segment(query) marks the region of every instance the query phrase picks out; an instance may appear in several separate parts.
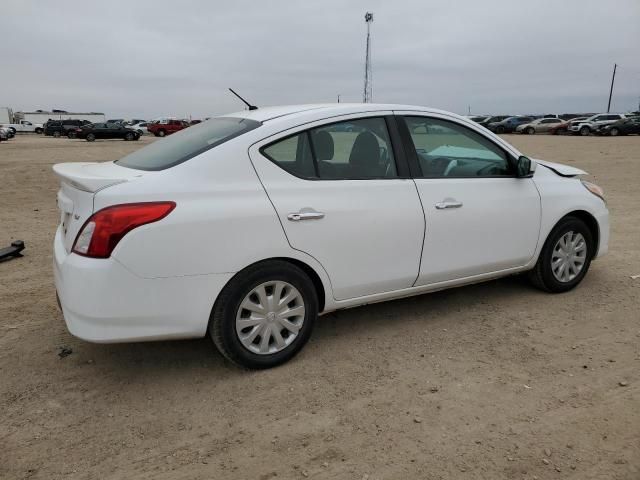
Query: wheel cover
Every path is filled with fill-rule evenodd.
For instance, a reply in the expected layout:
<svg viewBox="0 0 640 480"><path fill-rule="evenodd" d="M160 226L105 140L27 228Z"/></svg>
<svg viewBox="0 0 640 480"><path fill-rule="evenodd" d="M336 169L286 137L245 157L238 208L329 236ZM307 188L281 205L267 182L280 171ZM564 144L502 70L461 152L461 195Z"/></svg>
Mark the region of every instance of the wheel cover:
<svg viewBox="0 0 640 480"><path fill-rule="evenodd" d="M305 319L305 308L302 294L292 285L283 281L271 281L260 284L250 291L241 302L236 315L236 333L241 343L245 348L253 353L263 355L273 354L282 351L292 343L298 335Z"/></svg>
<svg viewBox="0 0 640 480"><path fill-rule="evenodd" d="M587 247L585 239L582 234L569 231L562 236L556 243L553 250L551 261L551 266L554 277L560 282L565 283L569 282L575 279L583 269L587 256Z"/></svg>

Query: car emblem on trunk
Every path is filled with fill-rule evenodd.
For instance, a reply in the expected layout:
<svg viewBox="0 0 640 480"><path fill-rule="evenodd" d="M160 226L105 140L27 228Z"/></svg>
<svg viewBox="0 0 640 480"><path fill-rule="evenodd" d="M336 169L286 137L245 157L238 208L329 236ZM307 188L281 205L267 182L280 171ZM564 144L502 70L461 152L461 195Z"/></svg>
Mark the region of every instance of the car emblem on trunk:
<svg viewBox="0 0 640 480"><path fill-rule="evenodd" d="M74 218L75 220L79 220L80 219L80 215L76 214L75 213Z"/></svg>

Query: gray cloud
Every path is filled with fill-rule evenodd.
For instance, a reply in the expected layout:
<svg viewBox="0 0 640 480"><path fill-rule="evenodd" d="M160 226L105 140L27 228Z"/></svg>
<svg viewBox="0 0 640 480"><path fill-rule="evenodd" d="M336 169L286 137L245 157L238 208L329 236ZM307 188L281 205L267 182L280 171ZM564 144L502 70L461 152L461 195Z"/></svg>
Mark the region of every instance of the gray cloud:
<svg viewBox="0 0 640 480"><path fill-rule="evenodd" d="M433 2L417 1L366 1L250 2L138 0L134 2L116 1L76 3L61 9L57 2L14 2L3 4L0 26L4 39L0 96L0 104L21 110L57 108L106 112L108 116L147 117L166 115L202 117L237 110L242 106L225 90L231 85L258 105L335 101L338 93L343 101L361 101L364 61L365 10L373 11L373 101L427 105L466 114L468 104L477 113L599 111L605 108L613 62L619 63L612 110L623 111L637 108L640 91L640 65L637 49L640 44L640 3L636 0L583 0L519 2L501 0Z"/></svg>

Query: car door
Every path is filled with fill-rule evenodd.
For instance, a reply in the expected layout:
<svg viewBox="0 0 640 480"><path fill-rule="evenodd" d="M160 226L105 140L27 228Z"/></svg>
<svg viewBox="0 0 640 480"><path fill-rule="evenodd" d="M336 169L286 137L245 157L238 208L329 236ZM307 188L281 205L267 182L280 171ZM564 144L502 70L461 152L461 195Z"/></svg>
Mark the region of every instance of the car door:
<svg viewBox="0 0 640 480"><path fill-rule="evenodd" d="M276 211L291 247L309 254L322 264L330 279L335 300L343 300L412 287L417 277L424 230L424 216L415 186L409 175L406 162L400 150L393 117L388 117L389 111L374 114L350 116L341 121L324 121L293 129L252 146L249 151L252 162Z"/></svg>
<svg viewBox="0 0 640 480"><path fill-rule="evenodd" d="M415 181L423 206L426 223L426 230L417 286L462 279L523 266L533 257L538 241L541 211L539 194L532 178L516 178L514 171L514 160L505 147L486 136L478 129L464 124L453 118L442 115L419 115L407 112L400 126L409 160L414 172Z"/></svg>

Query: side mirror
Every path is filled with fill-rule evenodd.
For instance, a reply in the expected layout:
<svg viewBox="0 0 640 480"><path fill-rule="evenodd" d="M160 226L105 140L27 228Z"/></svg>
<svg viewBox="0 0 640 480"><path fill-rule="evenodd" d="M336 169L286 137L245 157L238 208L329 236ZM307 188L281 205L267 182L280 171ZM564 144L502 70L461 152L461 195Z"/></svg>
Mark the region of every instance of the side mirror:
<svg viewBox="0 0 640 480"><path fill-rule="evenodd" d="M535 171L536 167L536 163L531 161L530 159L524 156L520 156L517 160L516 165L516 176L519 178L531 178Z"/></svg>

